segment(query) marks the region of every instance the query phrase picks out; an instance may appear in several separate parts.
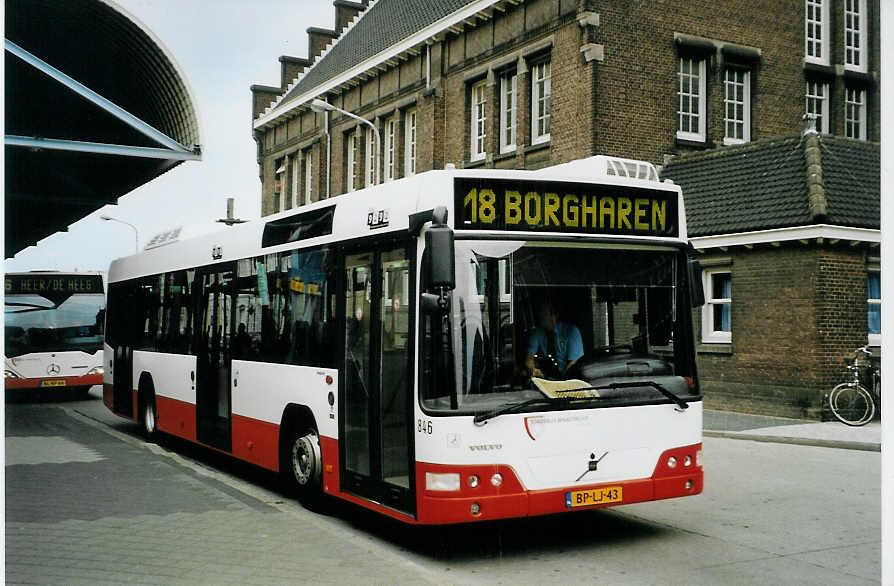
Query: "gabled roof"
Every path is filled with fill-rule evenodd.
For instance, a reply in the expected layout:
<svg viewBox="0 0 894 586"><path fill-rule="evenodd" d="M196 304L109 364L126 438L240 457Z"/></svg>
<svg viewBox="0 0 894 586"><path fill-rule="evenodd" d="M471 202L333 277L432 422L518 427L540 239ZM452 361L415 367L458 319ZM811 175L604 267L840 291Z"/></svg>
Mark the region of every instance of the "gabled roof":
<svg viewBox="0 0 894 586"><path fill-rule="evenodd" d="M662 171L662 177L671 179L681 186L686 207L689 237L694 237L823 224L860 228L880 229L880 150L878 144L826 135L812 135L777 138L681 156L668 163ZM814 164L809 178L808 163Z"/></svg>
<svg viewBox="0 0 894 586"><path fill-rule="evenodd" d="M365 63L371 68L382 61L376 58L430 27L440 30L431 30L433 34L452 25L454 20L462 20L463 15L455 14L463 9L475 5L482 7L495 3L499 0L377 0L372 3L304 73L268 111L274 115L302 96L317 95L327 90L326 84L355 67ZM447 18L456 15L457 19Z"/></svg>

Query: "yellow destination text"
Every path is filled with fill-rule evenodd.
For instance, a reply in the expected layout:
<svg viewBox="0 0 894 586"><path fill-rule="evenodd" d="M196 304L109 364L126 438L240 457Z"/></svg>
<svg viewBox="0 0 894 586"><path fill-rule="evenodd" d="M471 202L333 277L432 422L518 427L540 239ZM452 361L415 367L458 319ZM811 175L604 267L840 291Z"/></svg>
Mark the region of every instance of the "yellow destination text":
<svg viewBox="0 0 894 586"><path fill-rule="evenodd" d="M673 224L675 218L668 218L668 200L646 197L630 197L614 195L584 194L508 190L495 192L490 189L471 189L464 199L465 217L474 224L490 224L502 219L505 229L532 229L572 231L576 229L583 231L598 230L652 233L665 233L669 224Z"/></svg>

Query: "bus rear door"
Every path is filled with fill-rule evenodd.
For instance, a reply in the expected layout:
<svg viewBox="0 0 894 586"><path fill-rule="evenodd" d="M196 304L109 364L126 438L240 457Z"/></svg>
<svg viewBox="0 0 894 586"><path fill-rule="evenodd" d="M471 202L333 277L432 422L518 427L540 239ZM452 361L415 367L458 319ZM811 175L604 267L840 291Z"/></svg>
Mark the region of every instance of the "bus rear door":
<svg viewBox="0 0 894 586"><path fill-rule="evenodd" d="M196 431L198 441L225 451L231 451L231 341L233 336L234 300L234 271L230 264L208 267L197 275L196 320L200 322L200 327L195 328L196 380Z"/></svg>

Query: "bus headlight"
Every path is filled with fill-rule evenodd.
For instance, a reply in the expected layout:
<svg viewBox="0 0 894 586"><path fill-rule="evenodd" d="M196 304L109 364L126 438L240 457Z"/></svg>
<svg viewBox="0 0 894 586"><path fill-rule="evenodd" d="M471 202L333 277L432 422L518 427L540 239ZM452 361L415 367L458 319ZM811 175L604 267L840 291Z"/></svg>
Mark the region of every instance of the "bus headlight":
<svg viewBox="0 0 894 586"><path fill-rule="evenodd" d="M475 488L478 486L479 482L479 478L478 476L473 474L474 475L469 476L468 479L468 484L471 488Z"/></svg>
<svg viewBox="0 0 894 586"><path fill-rule="evenodd" d="M17 374L10 370L6 369L5 370L4 372L5 378L21 378Z"/></svg>
<svg viewBox="0 0 894 586"><path fill-rule="evenodd" d="M100 375L104 374L104 370L103 366L98 366L89 370L86 374L89 375Z"/></svg>
<svg viewBox="0 0 894 586"><path fill-rule="evenodd" d="M495 487L498 487L502 485L503 479L502 475L500 473L496 473L492 476L491 480L491 484Z"/></svg>
<svg viewBox="0 0 894 586"><path fill-rule="evenodd" d="M667 466L672 469L676 467L677 463L677 461L676 457L672 456L670 456L667 461Z"/></svg>
<svg viewBox="0 0 894 586"><path fill-rule="evenodd" d="M460 473L436 473L426 472L426 490L437 491L460 491Z"/></svg>

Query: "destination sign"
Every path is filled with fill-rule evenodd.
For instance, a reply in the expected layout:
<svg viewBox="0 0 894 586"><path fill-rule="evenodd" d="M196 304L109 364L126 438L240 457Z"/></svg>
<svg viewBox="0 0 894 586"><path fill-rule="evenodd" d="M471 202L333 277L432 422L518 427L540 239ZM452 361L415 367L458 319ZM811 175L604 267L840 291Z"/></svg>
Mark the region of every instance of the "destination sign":
<svg viewBox="0 0 894 586"><path fill-rule="evenodd" d="M6 275L5 280L5 295L20 294L32 294L44 296L48 294L103 294L102 278L98 275Z"/></svg>
<svg viewBox="0 0 894 586"><path fill-rule="evenodd" d="M521 231L654 236L679 236L677 192L654 189L646 189L623 186L568 182L471 178L464 177L454 179L456 229Z"/></svg>

